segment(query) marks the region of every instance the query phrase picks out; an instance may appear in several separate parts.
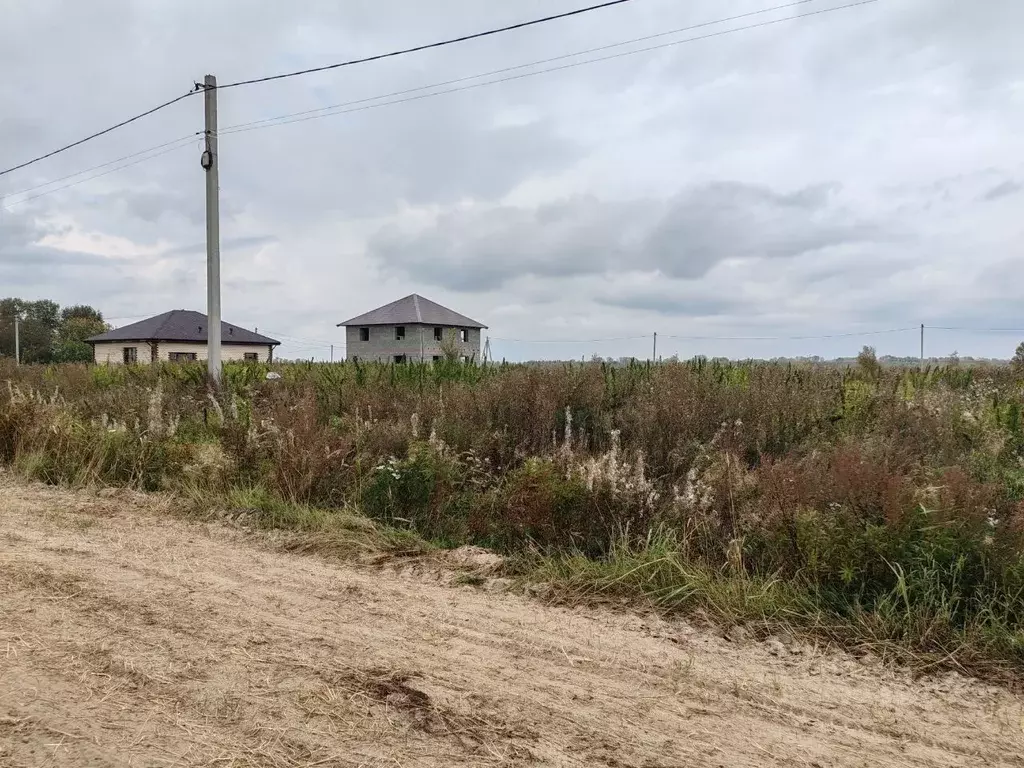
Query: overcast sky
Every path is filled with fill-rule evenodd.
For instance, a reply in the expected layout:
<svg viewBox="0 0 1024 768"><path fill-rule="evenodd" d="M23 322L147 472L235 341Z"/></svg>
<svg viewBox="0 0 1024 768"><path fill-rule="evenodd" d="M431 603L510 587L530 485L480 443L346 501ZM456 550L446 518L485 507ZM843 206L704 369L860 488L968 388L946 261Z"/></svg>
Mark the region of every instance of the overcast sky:
<svg viewBox="0 0 1024 768"><path fill-rule="evenodd" d="M830 339L698 340L670 336L813 336L929 326L1024 329L1024 148L1024 2L1013 0L890 0L444 95L236 133L229 126L360 100L644 37L770 6L781 0L636 0L619 6L490 38L349 68L220 92L223 319L282 338L281 355L326 358L332 341L341 356L344 334L334 324L410 293L419 293L489 325L494 355L514 359L650 354L652 331L659 334L659 354L747 356L854 354L867 342L883 353L916 355L918 331ZM0 168L14 165L187 91L208 72L224 83L406 47L591 4L591 0L319 0L257 4L240 0L0 0ZM205 311L204 181L198 139L145 162L24 202L82 177L16 193L202 130L203 98L197 95L123 129L0 180L0 294L95 305L119 325L176 307ZM1023 334L928 331L927 353L1009 357ZM820 0L760 16L516 70L520 74L843 4L850 0Z"/></svg>

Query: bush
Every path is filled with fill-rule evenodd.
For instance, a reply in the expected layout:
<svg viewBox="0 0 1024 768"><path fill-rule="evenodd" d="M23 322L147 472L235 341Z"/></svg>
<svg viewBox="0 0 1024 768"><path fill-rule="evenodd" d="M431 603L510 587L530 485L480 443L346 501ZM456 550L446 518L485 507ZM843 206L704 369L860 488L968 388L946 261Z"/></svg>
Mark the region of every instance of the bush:
<svg viewBox="0 0 1024 768"><path fill-rule="evenodd" d="M412 529L431 539L456 545L466 539L466 523L473 493L466 485L465 473L459 462L430 444L416 443L410 449L406 459L388 458L373 469L360 494L361 509L370 517L392 527Z"/></svg>
<svg viewBox="0 0 1024 768"><path fill-rule="evenodd" d="M599 552L608 539L608 531L603 527L602 511L591 503L593 499L581 479L569 477L554 461L534 458L507 474L500 486L482 495L474 506L469 526L470 534L475 541L510 553L534 545L545 549L577 547L589 553Z"/></svg>

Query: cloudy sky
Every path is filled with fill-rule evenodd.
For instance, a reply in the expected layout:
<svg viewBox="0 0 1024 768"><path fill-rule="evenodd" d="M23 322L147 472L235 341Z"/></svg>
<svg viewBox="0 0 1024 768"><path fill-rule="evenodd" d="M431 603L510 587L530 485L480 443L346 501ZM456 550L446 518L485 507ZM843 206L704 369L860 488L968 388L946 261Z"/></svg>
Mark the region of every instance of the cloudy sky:
<svg viewBox="0 0 1024 768"><path fill-rule="evenodd" d="M635 0L620 6L490 38L349 68L220 92L224 319L282 338L281 355L323 358L344 353L339 321L415 291L489 325L495 356L516 359L648 355L655 330L661 355L851 355L867 342L883 353L916 355L918 332L794 339L915 327L1024 328L1024 154L1020 140L1024 116L1024 4L1018 0L890 0L689 42L689 38L844 4L851 0L823 0L698 30L664 33L777 4L781 0ZM593 0L318 0L259 4L237 0L0 0L0 169L29 159L187 91L208 72L224 83L378 53L589 5ZM0 294L96 305L118 325L175 307L205 310L204 175L199 165L202 97L198 95L86 145L0 178ZM1008 356L1024 334L928 330L928 354ZM234 126L341 104L337 115L230 130ZM554 58L559 60L385 99L376 97ZM533 75L536 71L675 42L662 48ZM62 181L56 180L181 138L181 142ZM407 99L511 76L529 76L425 98ZM575 57L569 54L654 35L662 36Z"/></svg>

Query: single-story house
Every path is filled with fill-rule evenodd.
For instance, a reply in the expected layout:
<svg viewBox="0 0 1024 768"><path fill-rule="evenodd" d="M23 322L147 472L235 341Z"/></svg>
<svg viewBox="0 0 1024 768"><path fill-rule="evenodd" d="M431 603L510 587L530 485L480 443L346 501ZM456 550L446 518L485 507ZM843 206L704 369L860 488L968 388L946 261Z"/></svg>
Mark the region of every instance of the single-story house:
<svg viewBox="0 0 1024 768"><path fill-rule="evenodd" d="M86 340L93 348L94 362L126 364L162 361L183 362L207 359L207 316L199 312L181 309L171 311L99 334ZM223 361L272 361L274 348L281 342L229 323L221 322L221 355Z"/></svg>
<svg viewBox="0 0 1024 768"><path fill-rule="evenodd" d="M475 362L480 359L481 345L481 332L487 326L416 294L408 296L338 324L346 329L346 355L349 360L387 362L438 361L451 351L464 361Z"/></svg>

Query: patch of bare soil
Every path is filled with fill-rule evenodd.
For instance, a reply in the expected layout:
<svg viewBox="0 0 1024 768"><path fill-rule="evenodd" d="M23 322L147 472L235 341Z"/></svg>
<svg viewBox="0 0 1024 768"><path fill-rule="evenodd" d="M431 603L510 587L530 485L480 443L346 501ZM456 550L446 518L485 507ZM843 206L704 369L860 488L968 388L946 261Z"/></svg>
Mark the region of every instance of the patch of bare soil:
<svg viewBox="0 0 1024 768"><path fill-rule="evenodd" d="M653 617L547 607L523 597L480 590L475 579L445 584L434 576L344 565L284 551L227 526L184 523L166 514L167 501L125 493L104 497L22 484L0 474L0 766L602 766L640 768L679 766L1005 766L1024 764L1023 700L1007 691L955 677L915 683L910 676L778 640L767 644L733 642ZM467 551L453 557L483 572L492 565L483 552Z"/></svg>

